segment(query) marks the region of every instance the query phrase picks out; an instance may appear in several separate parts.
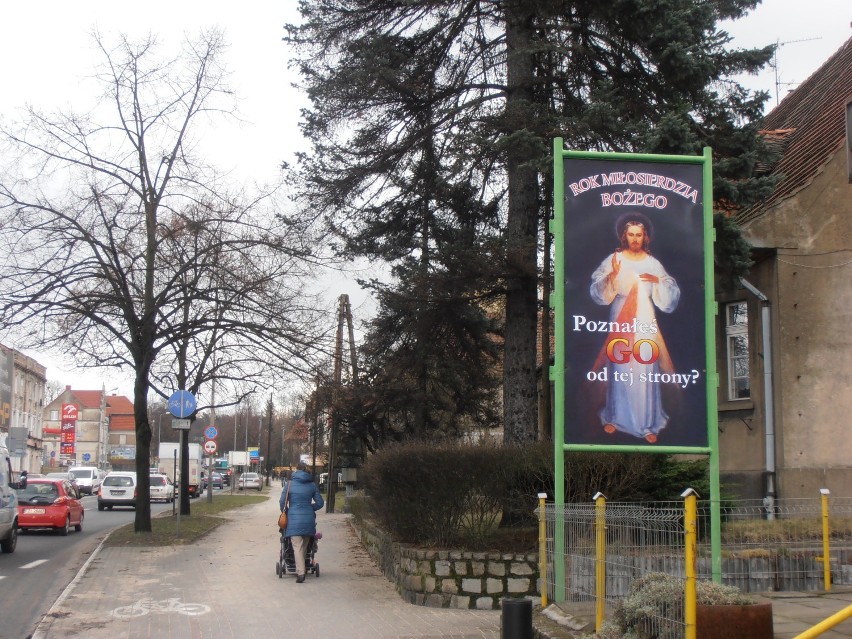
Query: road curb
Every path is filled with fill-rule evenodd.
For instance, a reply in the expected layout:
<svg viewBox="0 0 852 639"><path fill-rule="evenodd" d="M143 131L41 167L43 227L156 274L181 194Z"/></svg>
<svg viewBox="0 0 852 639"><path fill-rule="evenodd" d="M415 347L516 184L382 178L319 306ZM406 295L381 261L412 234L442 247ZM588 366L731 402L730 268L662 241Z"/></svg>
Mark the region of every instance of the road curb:
<svg viewBox="0 0 852 639"><path fill-rule="evenodd" d="M112 532L110 530L100 542L69 584L65 588L51 607L45 614L30 637L30 639L46 639L49 630L53 622L55 612L63 605L65 601L71 594L75 587L84 576L86 571L98 554Z"/></svg>

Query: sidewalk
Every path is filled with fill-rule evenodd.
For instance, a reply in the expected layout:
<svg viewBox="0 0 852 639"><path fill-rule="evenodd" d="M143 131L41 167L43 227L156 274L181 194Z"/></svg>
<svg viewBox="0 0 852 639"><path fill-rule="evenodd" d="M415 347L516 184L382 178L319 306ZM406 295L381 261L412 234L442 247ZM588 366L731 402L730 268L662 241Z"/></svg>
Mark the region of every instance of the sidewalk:
<svg viewBox="0 0 852 639"><path fill-rule="evenodd" d="M759 602L771 602L773 609L773 626L775 639L792 639L820 622L852 605L852 586L834 586L830 592L784 592L768 593L758 598ZM852 618L848 618L833 629L819 635L819 639L835 639L852 638Z"/></svg>
<svg viewBox="0 0 852 639"><path fill-rule="evenodd" d="M33 634L33 639L85 638L90 639L206 638L211 639L286 637L290 639L500 639L500 612L427 608L406 604L366 554L348 524L349 515L318 513L318 528L323 534L316 557L321 577L309 575L303 584L296 584L294 576L277 577L275 567L279 551L277 491L274 487L268 501L225 514L230 520L193 547L179 546L162 548L100 547L49 611ZM158 603L155 611L141 603L145 599Z"/></svg>
<svg viewBox="0 0 852 639"><path fill-rule="evenodd" d="M406 604L362 548L349 525L347 515L318 512L318 528L323 534L316 557L322 576L309 575L303 584L296 584L294 575L278 578L274 570L280 546L276 523L278 491L274 489L266 502L225 514L230 520L196 545L160 548L102 547L96 551L40 623L32 639L56 639L74 637L97 639L201 638L218 639L285 637L295 639L501 639L500 611L439 609ZM791 639L852 603L852 587L836 587L829 593L771 593L759 599L772 601L775 639ZM819 637L823 639L852 638L852 618ZM576 636L563 628L552 637Z"/></svg>

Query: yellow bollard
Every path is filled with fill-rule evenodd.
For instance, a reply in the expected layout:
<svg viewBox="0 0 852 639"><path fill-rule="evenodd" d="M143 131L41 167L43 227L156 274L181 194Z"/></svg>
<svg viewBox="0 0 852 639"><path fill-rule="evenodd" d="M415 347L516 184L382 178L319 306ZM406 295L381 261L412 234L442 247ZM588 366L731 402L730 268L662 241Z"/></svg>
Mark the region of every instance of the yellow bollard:
<svg viewBox="0 0 852 639"><path fill-rule="evenodd" d="M822 518L823 554L824 590L831 591L830 551L830 544L829 539L830 535L829 518L828 497L830 493L829 489L824 488L820 490L821 496Z"/></svg>
<svg viewBox="0 0 852 639"><path fill-rule="evenodd" d="M595 608L595 626L596 632L600 632L604 620L605 612L606 580L606 520L605 516L606 510L606 497L599 491L594 497L595 502L596 558L596 568L595 573L596 577Z"/></svg>
<svg viewBox="0 0 852 639"><path fill-rule="evenodd" d="M542 609L547 607L548 603L547 592L547 566L546 543L546 512L545 507L546 493L538 493L539 503L539 562L541 585L541 603Z"/></svg>
<svg viewBox="0 0 852 639"><path fill-rule="evenodd" d="M697 635L697 577L696 560L697 538L697 494L693 489L689 488L680 495L685 499L684 512L685 544L685 571L686 575L684 619L685 625L685 639L696 639Z"/></svg>

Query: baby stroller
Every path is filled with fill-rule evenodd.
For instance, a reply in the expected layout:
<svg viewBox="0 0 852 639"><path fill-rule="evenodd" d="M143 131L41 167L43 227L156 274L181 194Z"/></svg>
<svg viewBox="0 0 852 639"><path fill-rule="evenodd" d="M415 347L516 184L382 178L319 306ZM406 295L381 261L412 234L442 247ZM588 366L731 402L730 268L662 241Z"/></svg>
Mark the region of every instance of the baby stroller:
<svg viewBox="0 0 852 639"><path fill-rule="evenodd" d="M290 537L286 537L282 529L280 535L280 546L279 559L276 563L276 573L279 578L283 578L287 574L296 575L296 567L293 547ZM320 576L320 568L319 563L315 561L315 554L318 548L318 540L322 538L322 532L317 532L310 540L308 545L305 563L306 575L311 573L318 577Z"/></svg>

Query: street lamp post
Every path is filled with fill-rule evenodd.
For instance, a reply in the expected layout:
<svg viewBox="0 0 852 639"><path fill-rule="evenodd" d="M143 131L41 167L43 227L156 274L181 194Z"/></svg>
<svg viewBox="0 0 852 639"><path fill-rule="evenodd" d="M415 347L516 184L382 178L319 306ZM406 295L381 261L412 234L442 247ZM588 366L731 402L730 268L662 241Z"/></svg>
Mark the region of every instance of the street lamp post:
<svg viewBox="0 0 852 639"><path fill-rule="evenodd" d="M160 413L158 417L158 421L157 442L157 457L159 457L159 452L161 441L161 423L164 413Z"/></svg>

